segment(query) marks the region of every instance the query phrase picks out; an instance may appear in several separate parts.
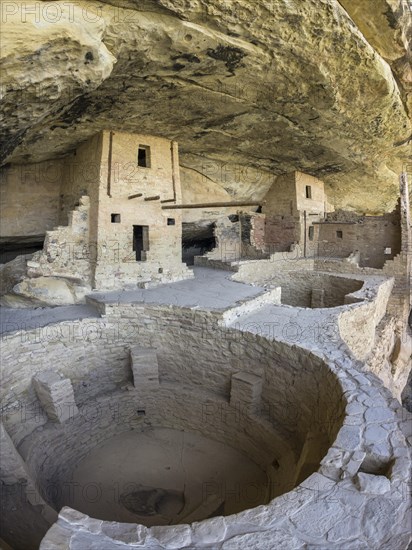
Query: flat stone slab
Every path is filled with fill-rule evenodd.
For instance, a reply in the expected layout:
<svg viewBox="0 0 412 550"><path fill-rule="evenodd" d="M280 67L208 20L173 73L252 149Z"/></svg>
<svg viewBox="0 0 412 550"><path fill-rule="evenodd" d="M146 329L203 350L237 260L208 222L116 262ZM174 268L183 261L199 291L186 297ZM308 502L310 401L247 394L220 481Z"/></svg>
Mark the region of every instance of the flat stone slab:
<svg viewBox="0 0 412 550"><path fill-rule="evenodd" d="M266 289L230 280L234 273L226 271L207 268L198 268L194 267L195 278L168 284L164 284L154 288L95 293L88 295L97 301L108 304L128 304L132 303L167 304L182 307L196 307L213 310L225 309L237 302L262 294Z"/></svg>
<svg viewBox="0 0 412 550"><path fill-rule="evenodd" d="M100 316L96 309L91 305L75 305L71 306L46 307L34 308L25 308L17 309L0 307L0 334L4 334L24 330L31 330L57 323L64 321L77 320L88 318L99 318Z"/></svg>

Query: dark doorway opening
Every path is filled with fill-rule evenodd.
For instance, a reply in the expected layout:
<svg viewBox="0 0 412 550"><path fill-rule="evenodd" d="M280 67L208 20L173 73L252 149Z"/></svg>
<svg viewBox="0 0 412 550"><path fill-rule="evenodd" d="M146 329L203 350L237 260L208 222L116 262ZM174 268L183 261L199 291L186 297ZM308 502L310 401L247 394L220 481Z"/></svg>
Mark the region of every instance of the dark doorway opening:
<svg viewBox="0 0 412 550"><path fill-rule="evenodd" d="M212 224L202 225L194 223L182 223L182 261L189 266L194 265L194 260L195 256L201 256L212 250L216 247L216 239L214 235L214 225Z"/></svg>
<svg viewBox="0 0 412 550"><path fill-rule="evenodd" d="M149 227L147 226L133 225L133 251L135 251L136 257L136 261L146 261L146 255L149 248Z"/></svg>

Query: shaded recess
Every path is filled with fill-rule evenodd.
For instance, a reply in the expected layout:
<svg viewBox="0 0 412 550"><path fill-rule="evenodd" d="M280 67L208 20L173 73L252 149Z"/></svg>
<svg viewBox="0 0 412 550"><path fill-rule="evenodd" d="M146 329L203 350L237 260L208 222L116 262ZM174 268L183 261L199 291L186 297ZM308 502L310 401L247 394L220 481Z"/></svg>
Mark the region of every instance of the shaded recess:
<svg viewBox="0 0 412 550"><path fill-rule="evenodd" d="M216 240L214 232L214 224L212 223L205 224L187 223L182 223L182 260L188 265L194 265L194 256L202 256L216 247Z"/></svg>

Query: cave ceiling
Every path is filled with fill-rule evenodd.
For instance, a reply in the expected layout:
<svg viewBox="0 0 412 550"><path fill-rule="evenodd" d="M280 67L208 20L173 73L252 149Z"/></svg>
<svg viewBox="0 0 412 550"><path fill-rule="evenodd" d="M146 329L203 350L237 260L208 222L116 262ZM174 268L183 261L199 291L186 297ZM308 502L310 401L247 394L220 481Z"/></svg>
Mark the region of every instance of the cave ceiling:
<svg viewBox="0 0 412 550"><path fill-rule="evenodd" d="M31 163L64 156L101 129L159 135L179 141L181 165L189 176L191 170L204 174L237 198L262 198L275 175L299 169L325 180L329 199L338 206L373 213L391 209L395 205L399 172L406 169L412 173L411 145L412 73L410 59L411 13L406 0L210 0L113 1L109 2L16 2L3 13L2 66L2 95L3 163Z"/></svg>

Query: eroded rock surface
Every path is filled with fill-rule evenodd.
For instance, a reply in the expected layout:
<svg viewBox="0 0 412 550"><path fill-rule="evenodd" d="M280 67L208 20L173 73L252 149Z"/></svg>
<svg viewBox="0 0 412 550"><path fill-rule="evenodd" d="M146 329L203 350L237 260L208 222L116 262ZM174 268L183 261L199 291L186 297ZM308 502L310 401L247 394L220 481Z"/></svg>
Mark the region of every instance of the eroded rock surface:
<svg viewBox="0 0 412 550"><path fill-rule="evenodd" d="M362 1L312 0L260 0L251 4L243 0L176 0L118 1L104 2L17 2L3 8L4 30L3 74L4 160L18 163L32 162L63 155L102 128L167 136L180 142L182 166L199 171L237 197L260 199L270 186L273 175L300 169L325 180L333 204L368 212L391 210L396 200L397 173L410 162L408 141L412 133L409 115L411 78L407 47L410 36L410 11L405 0Z"/></svg>

